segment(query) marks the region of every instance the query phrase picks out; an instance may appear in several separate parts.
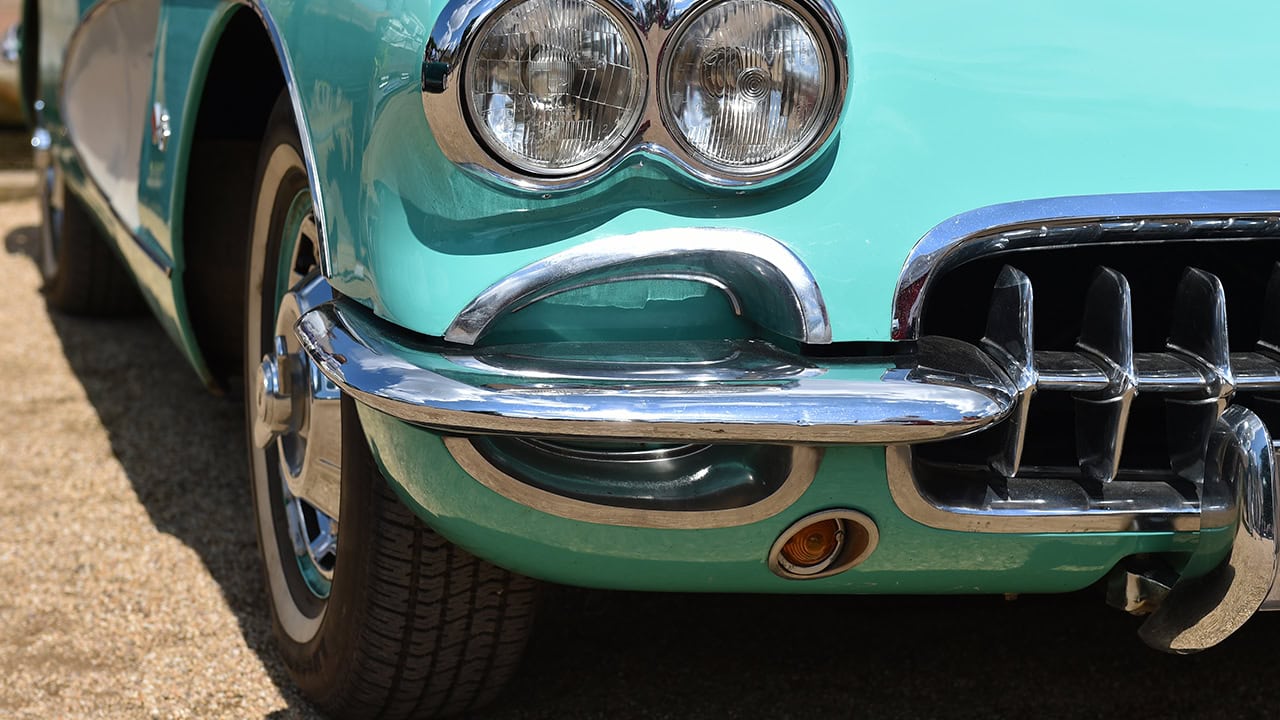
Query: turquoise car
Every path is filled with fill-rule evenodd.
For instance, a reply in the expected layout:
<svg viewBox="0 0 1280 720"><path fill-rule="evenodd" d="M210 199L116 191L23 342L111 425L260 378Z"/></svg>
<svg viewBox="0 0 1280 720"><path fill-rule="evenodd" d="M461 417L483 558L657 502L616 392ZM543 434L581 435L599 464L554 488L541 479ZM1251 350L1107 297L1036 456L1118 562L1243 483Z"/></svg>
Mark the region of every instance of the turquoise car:
<svg viewBox="0 0 1280 720"><path fill-rule="evenodd" d="M899 594L1059 593L1097 585L1117 608L1146 616L1140 635L1152 647L1181 654L1215 646L1259 610L1280 608L1272 427L1280 418L1280 94L1271 91L1277 4L1054 2L903 3L886 0L252 0L26 0L20 76L32 117L44 212L41 264L52 309L98 315L148 305L211 390L244 395L253 505L279 649L298 686L327 713L416 717L464 712L490 699L513 673L534 616L538 581L606 588L691 592Z"/></svg>

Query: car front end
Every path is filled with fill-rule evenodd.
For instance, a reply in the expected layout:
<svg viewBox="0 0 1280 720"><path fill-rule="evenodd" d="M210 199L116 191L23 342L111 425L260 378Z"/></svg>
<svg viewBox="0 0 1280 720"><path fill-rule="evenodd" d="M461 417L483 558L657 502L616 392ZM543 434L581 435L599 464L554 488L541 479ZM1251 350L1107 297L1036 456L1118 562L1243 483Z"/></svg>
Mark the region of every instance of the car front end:
<svg viewBox="0 0 1280 720"><path fill-rule="evenodd" d="M296 332L312 364L356 403L377 461L409 505L450 540L502 566L540 578L599 587L760 592L1001 593L1073 591L1109 577L1115 605L1154 615L1144 636L1163 650L1195 650L1217 643L1257 609L1278 605L1270 419L1280 382L1280 281L1273 280L1280 215L1271 137L1278 104L1261 86L1265 43L1241 41L1239 18L1187 8L1168 12L1157 25L1117 8L914 7L759 0L643 5L588 0L445 3L386 63L355 191L323 187L328 207L358 206L360 214L327 211L325 267L339 300L302 308ZM319 142L318 164L339 158L342 137ZM425 37L420 76L400 69Z"/></svg>

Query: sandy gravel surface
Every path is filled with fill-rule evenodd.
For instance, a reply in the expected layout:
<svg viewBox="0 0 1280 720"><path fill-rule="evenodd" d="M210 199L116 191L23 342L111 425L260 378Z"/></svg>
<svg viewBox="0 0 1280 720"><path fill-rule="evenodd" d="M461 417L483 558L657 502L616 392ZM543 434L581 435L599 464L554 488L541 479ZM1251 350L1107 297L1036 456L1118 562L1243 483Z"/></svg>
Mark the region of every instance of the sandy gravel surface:
<svg viewBox="0 0 1280 720"><path fill-rule="evenodd" d="M306 718L315 716L292 690L272 647L250 516L237 404L208 395L164 334L149 317L105 322L50 315L39 293L33 255L37 212L29 201L0 203L0 278L0 459L6 472L0 480L0 718ZM1105 607L1093 591L1062 598L802 598L648 595L553 588L546 594L525 667L490 718L706 718L1135 717L1275 718L1280 711L1280 683L1274 671L1280 634L1280 613L1258 618L1223 646L1198 656L1178 659L1149 651L1135 638L1136 620Z"/></svg>
<svg viewBox="0 0 1280 720"><path fill-rule="evenodd" d="M0 389L0 455L6 469L0 503L0 718L175 718L307 716L287 709L297 699L279 688L283 672L262 648L270 643L270 630L256 572L253 529L243 508L248 499L235 404L209 396L153 321L145 318L109 322L50 316L38 291L39 277L33 261L38 216L33 201L0 205L6 251L0 258L5 290L0 299Z"/></svg>

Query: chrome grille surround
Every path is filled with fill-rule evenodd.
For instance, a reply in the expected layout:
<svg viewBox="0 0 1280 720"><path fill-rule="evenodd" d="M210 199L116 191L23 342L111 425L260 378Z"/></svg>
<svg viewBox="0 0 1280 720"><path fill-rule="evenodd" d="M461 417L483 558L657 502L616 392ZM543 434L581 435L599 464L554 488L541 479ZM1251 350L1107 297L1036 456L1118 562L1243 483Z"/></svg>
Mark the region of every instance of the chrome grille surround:
<svg viewBox="0 0 1280 720"><path fill-rule="evenodd" d="M1098 267L1085 295L1074 348L1037 349L1033 335L1035 313L1032 282L1016 266L1036 250L1074 248L1105 257L1107 245L1212 243L1216 241L1280 238L1280 191L1098 196L1031 201L980 209L940 224L919 242L906 263L894 304L894 338L912 339L937 327L920 328L925 307L938 279L968 263L998 254L1006 264L996 281L980 346L1004 369L1017 393L1009 419L987 431L986 456L938 461L934 448L889 447L886 459L891 491L901 510L918 521L937 528L981 532L1109 532L1135 530L1193 531L1210 527L1231 513L1210 513L1205 506L1205 460L1210 438L1230 403L1244 399L1252 405L1280 399L1280 265L1257 298L1233 297L1265 308L1254 346L1234 353L1227 330L1226 292L1216 275L1190 266L1183 271L1174 294L1166 343L1156 352L1135 351L1133 304L1128 278L1111 268ZM1022 457L1036 396L1048 401L1054 393L1071 397L1076 465L1026 467ZM1121 468L1132 403L1139 396L1163 409L1168 456L1168 467Z"/></svg>

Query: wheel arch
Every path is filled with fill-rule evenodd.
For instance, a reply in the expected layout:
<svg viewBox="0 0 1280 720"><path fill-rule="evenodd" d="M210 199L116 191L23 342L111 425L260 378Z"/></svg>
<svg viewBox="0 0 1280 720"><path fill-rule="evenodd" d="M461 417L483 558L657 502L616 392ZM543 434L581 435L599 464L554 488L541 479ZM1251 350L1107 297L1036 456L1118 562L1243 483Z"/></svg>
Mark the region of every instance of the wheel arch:
<svg viewBox="0 0 1280 720"><path fill-rule="evenodd" d="M240 4L229 12L210 51L203 76L193 83L195 118L188 154L181 213L173 215L181 227L175 228L176 248L182 272L180 286L191 331L215 383L225 386L229 378L239 373L243 341L243 301L247 246L259 149L275 99L287 88L297 101L268 16L254 5Z"/></svg>

